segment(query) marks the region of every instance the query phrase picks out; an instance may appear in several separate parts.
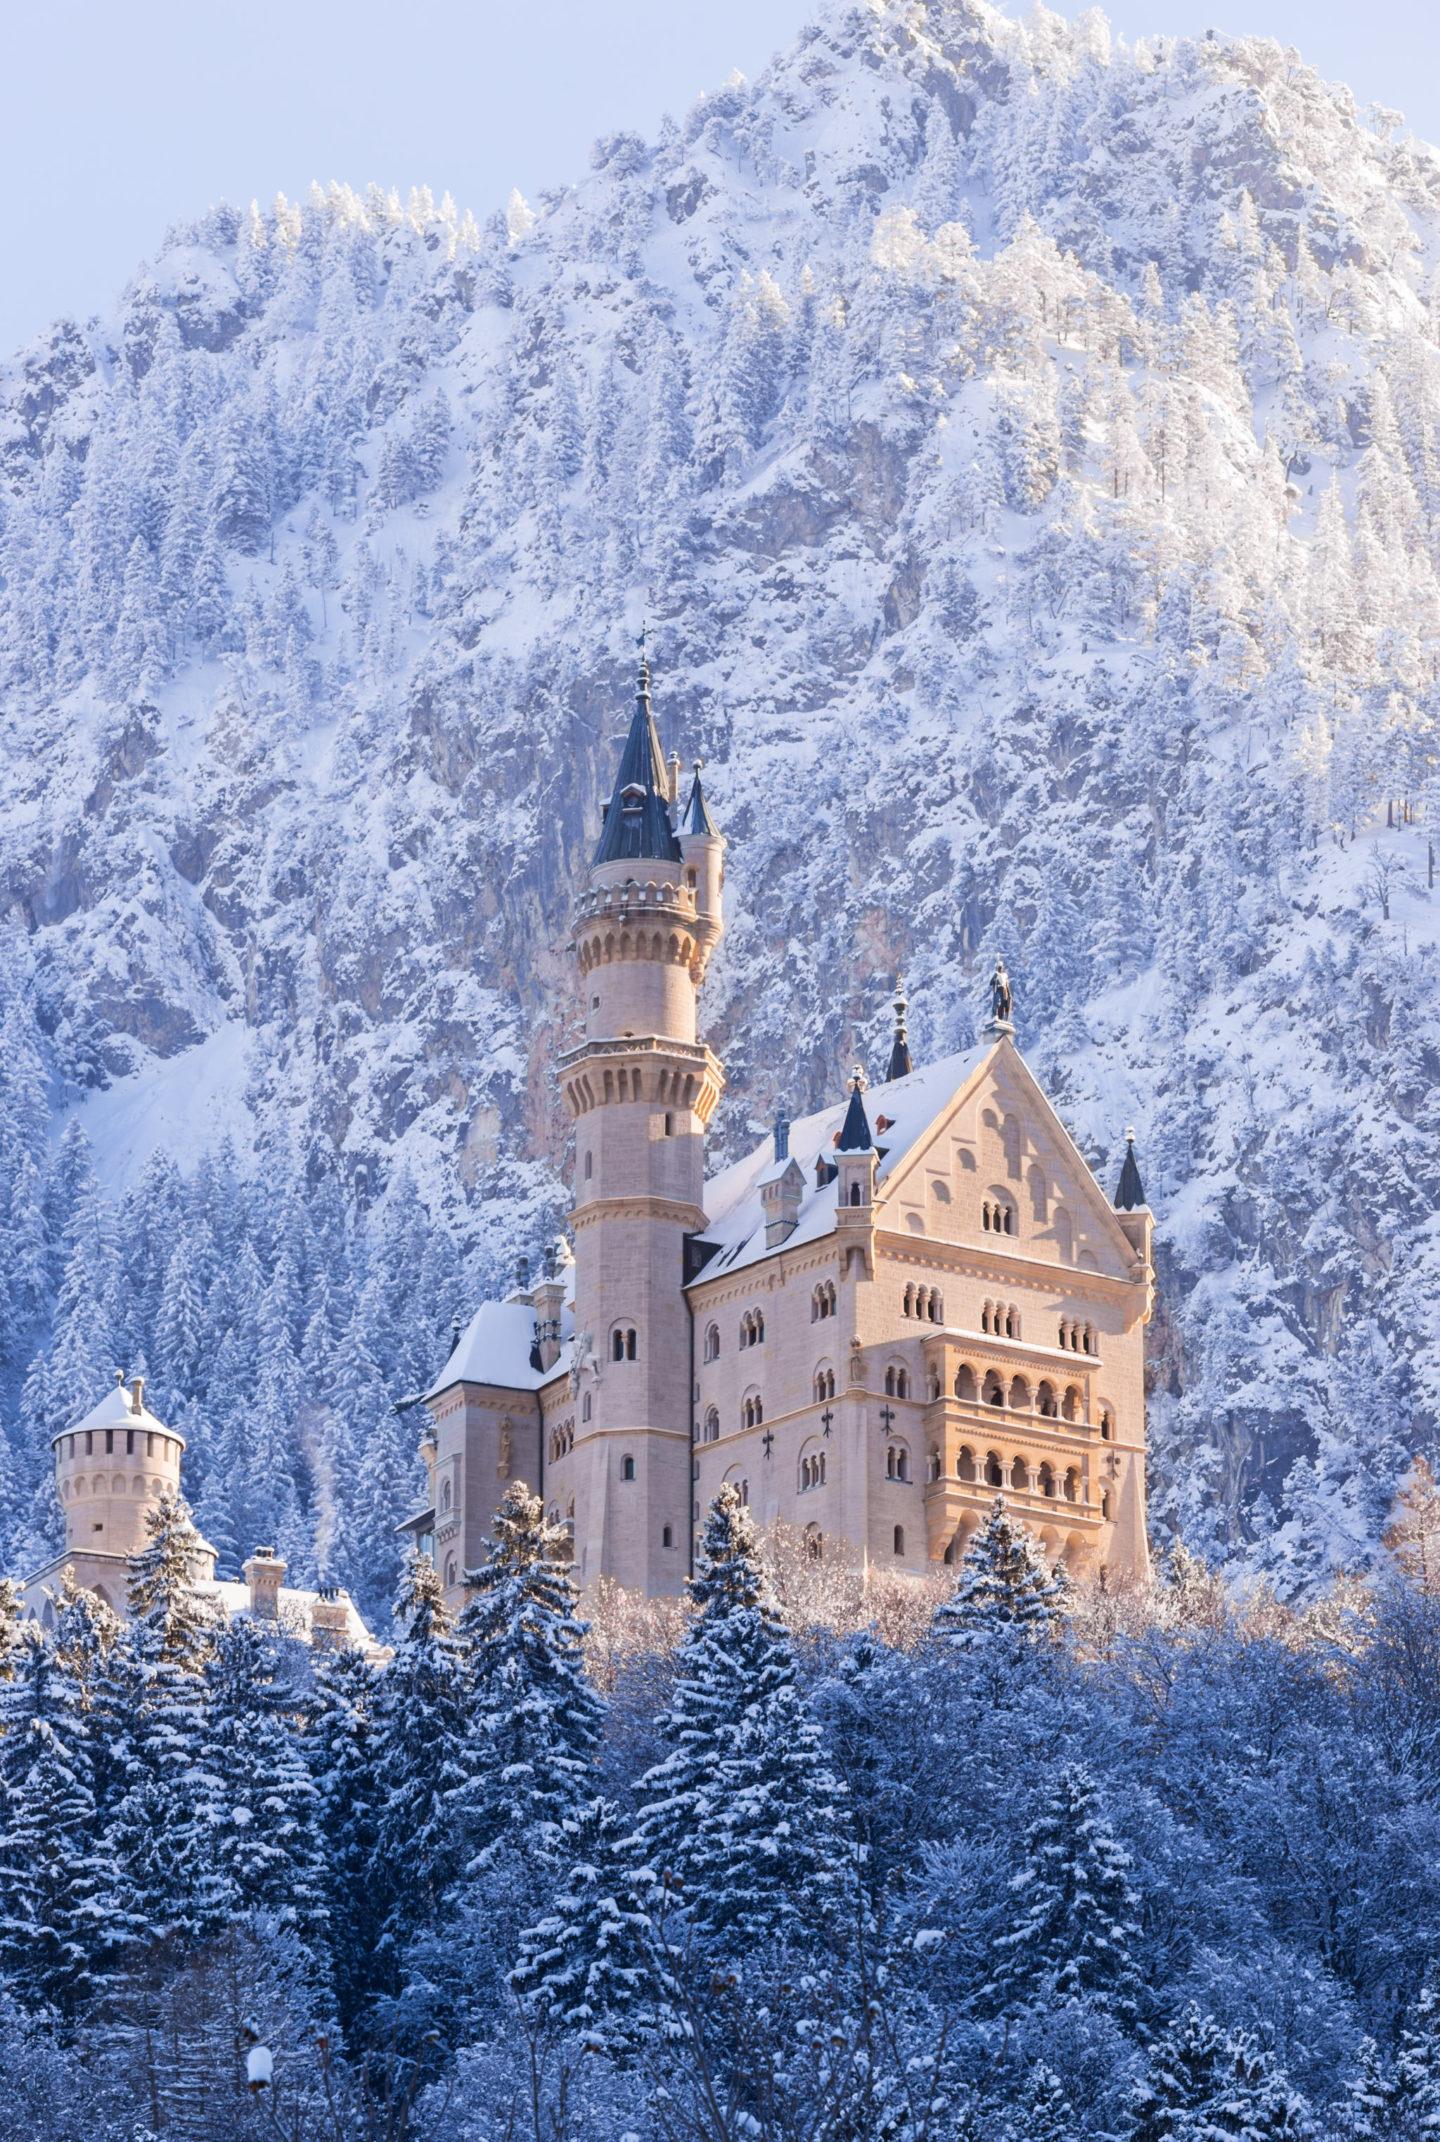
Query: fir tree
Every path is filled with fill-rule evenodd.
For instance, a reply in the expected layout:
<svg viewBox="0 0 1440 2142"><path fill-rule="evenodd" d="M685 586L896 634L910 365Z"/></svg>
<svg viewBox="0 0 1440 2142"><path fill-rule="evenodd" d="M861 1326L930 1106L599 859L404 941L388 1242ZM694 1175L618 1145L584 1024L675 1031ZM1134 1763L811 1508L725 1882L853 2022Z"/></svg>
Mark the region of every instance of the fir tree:
<svg viewBox="0 0 1440 2142"><path fill-rule="evenodd" d="M342 2027L351 2029L373 1990L373 1959L383 1928L384 1897L376 1878L378 1831L378 1782L375 1770L375 1709L379 1686L378 1672L356 1650L348 1649L316 1662L317 1699L304 1744L317 1792L317 1831L323 1841L325 1901L335 1995Z"/></svg>
<svg viewBox="0 0 1440 2142"><path fill-rule="evenodd" d="M1396 2084L1409 2112L1423 2136L1440 2135L1440 1989L1432 1982L1423 1989L1403 2030L1395 2065Z"/></svg>
<svg viewBox="0 0 1440 2142"><path fill-rule="evenodd" d="M964 1557L952 1596L937 1608L933 1622L934 1634L956 1648L973 1649L998 1635L1036 1637L1046 1632L1064 1588L1061 1580L1047 1568L1029 1531L1007 1514L1003 1497L997 1495L984 1525L975 1534Z"/></svg>
<svg viewBox="0 0 1440 2142"><path fill-rule="evenodd" d="M131 1926L119 1906L114 1866L99 1831L78 1687L49 1644L33 1629L20 1647L13 1678L0 1689L0 1971L31 2006L52 2008L69 2021L99 1992Z"/></svg>
<svg viewBox="0 0 1440 2142"><path fill-rule="evenodd" d="M188 1504L178 1492L166 1491L146 1514L147 1542L132 1560L126 1593L130 1612L145 1633L147 1654L192 1670L198 1668L207 1652L214 1625L214 1616L195 1590L202 1550Z"/></svg>
<svg viewBox="0 0 1440 2142"><path fill-rule="evenodd" d="M638 1846L663 1878L678 1883L691 1918L707 1940L736 1950L786 1933L813 1932L843 1908L846 1872L853 1859L845 1794L825 1763L817 1728L798 1692L793 1648L770 1598L751 1516L733 1485L726 1485L709 1509L690 1592L698 1608L680 1653L674 1695L658 1725L674 1751L642 1779Z"/></svg>
<svg viewBox="0 0 1440 2142"><path fill-rule="evenodd" d="M455 1809L474 1848L484 1855L505 1835L542 1854L558 1841L560 1825L584 1803L600 1732L602 1705L585 1677L582 1647L586 1626L575 1618L576 1586L568 1568L557 1557L562 1534L545 1523L543 1502L521 1482L511 1482L495 1515L493 1540L482 1568L466 1574L470 1595L460 1617L459 1634L473 1693L466 1784L455 1794Z"/></svg>
<svg viewBox="0 0 1440 2142"><path fill-rule="evenodd" d="M375 1707L375 1774L377 1794L377 1845L374 1872L377 1895L384 1900L384 1930L381 1946L392 1972L409 1934L433 1922L459 1868L460 1847L452 1812L454 1797L467 1780L466 1760L470 1708L465 1678L440 1578L427 1558L414 1558L395 1611L402 1635L380 1684Z"/></svg>
<svg viewBox="0 0 1440 2142"><path fill-rule="evenodd" d="M1214 2019L1192 2004L1149 2050L1146 2073L1131 2091L1132 2142L1255 2142L1306 2142L1315 2133L1304 2101L1252 2042L1243 2035L1223 2036Z"/></svg>
<svg viewBox="0 0 1440 2142"><path fill-rule="evenodd" d="M588 2048L624 2060L663 2013L670 1981L653 1915L662 1909L663 1893L650 1867L638 1865L614 1806L599 1799L566 1817L550 1850L569 1864L548 1916L521 1936L519 1958L508 1981L524 2003L582 2039Z"/></svg>
<svg viewBox="0 0 1440 2142"><path fill-rule="evenodd" d="M1139 1937L1139 1898L1129 1883L1130 1860L1104 1820L1098 1788L1082 1767L1071 1764L1060 1772L1026 1833L1023 1864L1010 1885L1014 1922L996 1941L997 1964L990 1994L1003 2006L1081 1998L1132 2016L1140 1981L1131 1949Z"/></svg>
<svg viewBox="0 0 1440 2142"><path fill-rule="evenodd" d="M324 1923L323 1871L317 1833L318 1791L298 1739L295 1702L278 1671L277 1636L242 1617L218 1633L203 1670L207 1698L202 1770L208 1788L199 1811L212 1858L213 1878L208 1885L217 1931L238 1913L263 1912L280 1925L292 1925L308 1945L315 1945Z"/></svg>

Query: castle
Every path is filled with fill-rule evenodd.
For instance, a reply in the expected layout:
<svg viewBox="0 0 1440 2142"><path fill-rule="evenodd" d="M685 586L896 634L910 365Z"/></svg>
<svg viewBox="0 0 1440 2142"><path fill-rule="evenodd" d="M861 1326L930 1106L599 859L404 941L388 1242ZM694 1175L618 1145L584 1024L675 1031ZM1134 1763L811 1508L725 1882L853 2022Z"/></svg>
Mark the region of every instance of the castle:
<svg viewBox="0 0 1440 2142"><path fill-rule="evenodd" d="M184 1438L146 1408L143 1379L117 1373L115 1387L72 1427L52 1437L56 1490L65 1518L65 1547L18 1586L23 1611L48 1628L54 1626L56 1605L66 1573L123 1618L128 1615L128 1587L133 1561L148 1541L148 1519L166 1495L179 1495ZM315 1591L285 1587L286 1562L269 1546L258 1546L243 1565L244 1582L215 1579L216 1549L196 1533L190 1563L195 1591L219 1618L246 1614L276 1623L318 1649L357 1648L374 1658L385 1657L344 1589Z"/></svg>
<svg viewBox="0 0 1440 2142"><path fill-rule="evenodd" d="M705 1132L724 1089L724 1069L698 1034L698 993L723 928L724 839L707 808L698 767L682 806L678 759L663 759L642 655L635 710L570 940L585 1011L585 1037L556 1066L575 1134L573 1255L563 1242L503 1300L482 1305L426 1398L429 1504L404 1524L459 1604L466 1570L483 1560L493 1509L512 1477L537 1485L586 1585L603 1576L648 1595L681 1593L703 1508L729 1480L763 1523L795 1526L815 1557L842 1552L869 1569L917 1573L957 1558L997 1493L1071 1570L1146 1568L1144 1336L1153 1301L1152 1224L1131 1145L1112 1205L1016 1049L1003 965L994 979L994 1014L980 1047L916 1070L910 1061L902 993L886 1080L871 1087L857 1066L844 1103L795 1123L706 1183Z"/></svg>

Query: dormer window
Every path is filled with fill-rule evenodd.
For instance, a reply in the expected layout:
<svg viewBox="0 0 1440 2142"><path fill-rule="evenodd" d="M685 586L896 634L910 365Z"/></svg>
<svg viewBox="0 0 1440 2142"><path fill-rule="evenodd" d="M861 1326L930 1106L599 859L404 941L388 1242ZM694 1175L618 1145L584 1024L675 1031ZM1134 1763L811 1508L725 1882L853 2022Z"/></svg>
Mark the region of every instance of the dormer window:
<svg viewBox="0 0 1440 2142"><path fill-rule="evenodd" d="M629 783L621 791L622 810L627 811L637 811L643 808L645 797L645 790L642 784Z"/></svg>

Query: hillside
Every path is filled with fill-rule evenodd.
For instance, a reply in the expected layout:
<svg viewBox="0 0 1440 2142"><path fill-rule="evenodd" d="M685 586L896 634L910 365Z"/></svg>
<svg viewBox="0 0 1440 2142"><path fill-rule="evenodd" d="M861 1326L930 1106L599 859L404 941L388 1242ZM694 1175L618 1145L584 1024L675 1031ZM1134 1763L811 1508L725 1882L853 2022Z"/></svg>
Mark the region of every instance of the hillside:
<svg viewBox="0 0 1440 2142"><path fill-rule="evenodd" d="M977 1L830 7L757 84L728 83L653 141L602 137L587 177L481 226L428 197L330 191L173 230L106 322L60 324L19 355L0 383L0 894L10 1006L5 1057L7 1522L16 1543L45 1521L44 1434L122 1341L195 1426L192 1488L218 1540L220 1480L256 1471L238 1416L281 1326L288 1360L265 1399L271 1503L229 1521L283 1524L296 1566L388 1565L387 1510L405 1493L402 1430L384 1412L474 1292L563 1210L564 1128L548 1066L573 1014L559 944L625 710L634 633L647 618L664 744L700 758L729 849L729 931L707 988L710 1035L730 1074L716 1162L773 1115L834 1100L852 1055L880 1053L896 969L908 978L917 1056L965 1044L996 952L1015 974L1021 1044L1109 1186L1134 1122L1162 1260L1151 1415L1156 1531L1287 1585L1371 1550L1398 1472L1435 1434L1439 1306L1436 913L1426 882L1440 606L1440 158L1362 122L1348 96L1261 40L1113 45L1099 17L1008 20ZM371 1487L338 1529L320 1483L364 1453ZM234 1167L248 1261L238 1279L214 1186ZM120 1219L91 1194L62 1120L82 1123ZM330 1457L294 1421L328 1408ZM44 1274L65 1275L53 1347Z"/></svg>

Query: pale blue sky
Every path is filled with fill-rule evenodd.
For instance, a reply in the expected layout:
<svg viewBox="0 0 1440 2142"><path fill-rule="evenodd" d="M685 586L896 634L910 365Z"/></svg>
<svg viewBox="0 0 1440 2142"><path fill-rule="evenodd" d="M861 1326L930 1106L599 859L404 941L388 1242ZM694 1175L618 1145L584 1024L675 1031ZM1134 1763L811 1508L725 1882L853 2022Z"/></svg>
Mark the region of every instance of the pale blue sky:
<svg viewBox="0 0 1440 2142"><path fill-rule="evenodd" d="M812 11L812 0L537 0L432 0L421 8L368 0L127 0L0 0L0 197L10 202L0 243L0 353L28 339L57 314L103 312L138 260L156 247L168 220L194 215L221 196L240 203L302 192L312 177L446 190L482 218L518 184L525 193L581 175L593 136L625 125L651 131L663 110L682 111L735 67L752 76ZM1347 79L1359 99L1401 108L1417 133L1440 140L1440 12L1431 0L1307 0L1126 0L1106 12L1128 38L1153 32L1248 31L1295 43L1326 76Z"/></svg>

